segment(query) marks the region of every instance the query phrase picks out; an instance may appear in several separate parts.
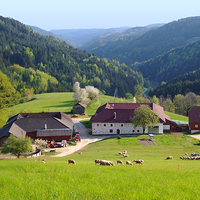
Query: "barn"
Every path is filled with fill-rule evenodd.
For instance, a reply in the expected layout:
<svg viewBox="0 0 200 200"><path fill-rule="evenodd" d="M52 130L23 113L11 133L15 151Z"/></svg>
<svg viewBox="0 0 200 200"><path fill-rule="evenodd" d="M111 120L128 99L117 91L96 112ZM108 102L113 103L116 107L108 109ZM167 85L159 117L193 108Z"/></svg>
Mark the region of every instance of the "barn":
<svg viewBox="0 0 200 200"><path fill-rule="evenodd" d="M6 124L0 131L0 146L5 142L8 137L12 134L17 137L23 137L28 136L34 139L38 138L48 140L56 140L54 141L68 140L72 138L73 128L73 123L72 119L68 115L61 112L43 112L41 113L21 113L14 116L9 119Z"/></svg>
<svg viewBox="0 0 200 200"><path fill-rule="evenodd" d="M200 106L192 106L192 107L188 109L187 113L189 120L189 128L191 131L191 133L200 132Z"/></svg>
<svg viewBox="0 0 200 200"><path fill-rule="evenodd" d="M85 114L87 105L82 103L78 103L74 105L73 108L73 114Z"/></svg>

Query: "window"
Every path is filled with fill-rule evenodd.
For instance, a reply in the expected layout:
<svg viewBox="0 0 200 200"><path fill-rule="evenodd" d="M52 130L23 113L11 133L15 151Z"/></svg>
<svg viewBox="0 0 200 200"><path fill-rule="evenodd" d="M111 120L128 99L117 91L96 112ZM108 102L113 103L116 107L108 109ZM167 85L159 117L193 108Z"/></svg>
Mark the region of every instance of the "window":
<svg viewBox="0 0 200 200"><path fill-rule="evenodd" d="M133 134L135 131L136 130L132 130Z"/></svg>
<svg viewBox="0 0 200 200"><path fill-rule="evenodd" d="M99 124L96 125L99 126Z"/></svg>
<svg viewBox="0 0 200 200"><path fill-rule="evenodd" d="M103 125L106 126L106 124Z"/></svg>
<svg viewBox="0 0 200 200"><path fill-rule="evenodd" d="M140 132L138 129L137 132Z"/></svg>
<svg viewBox="0 0 200 200"><path fill-rule="evenodd" d="M198 128L198 124L195 124L195 128Z"/></svg>
<svg viewBox="0 0 200 200"><path fill-rule="evenodd" d="M113 129L110 129L110 133L113 133Z"/></svg>
<svg viewBox="0 0 200 200"><path fill-rule="evenodd" d="M110 124L111 128L113 125L114 124Z"/></svg>
<svg viewBox="0 0 200 200"><path fill-rule="evenodd" d="M121 124L121 127L123 127L123 124Z"/></svg>

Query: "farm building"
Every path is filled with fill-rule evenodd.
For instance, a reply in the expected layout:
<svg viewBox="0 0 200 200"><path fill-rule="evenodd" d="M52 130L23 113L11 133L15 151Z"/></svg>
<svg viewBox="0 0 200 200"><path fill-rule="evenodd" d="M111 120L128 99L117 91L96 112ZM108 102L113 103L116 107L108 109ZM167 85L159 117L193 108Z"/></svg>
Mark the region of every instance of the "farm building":
<svg viewBox="0 0 200 200"><path fill-rule="evenodd" d="M87 105L82 103L78 103L74 105L73 108L73 114L85 114Z"/></svg>
<svg viewBox="0 0 200 200"><path fill-rule="evenodd" d="M188 109L187 114L189 118L189 128L191 131L191 133L200 132L200 106L192 106L192 107Z"/></svg>
<svg viewBox="0 0 200 200"><path fill-rule="evenodd" d="M170 125L166 124L166 127L165 124L168 120L170 120L169 116L165 114L162 107L156 104L152 103L108 103L98 108L96 112L92 117L90 121L92 122L92 134L95 135L108 135L106 134L112 135L116 134L118 135L133 134L131 135L138 134L142 134L143 132L142 128L140 127L136 127L136 129L130 120L130 118L134 118L134 113L135 109L139 108L141 104L147 105L151 108L152 112L159 116L159 120L160 122L159 124L155 124L152 128L147 127L145 131L146 135L148 133L159 134L163 134L163 124L166 128L171 129Z"/></svg>
<svg viewBox="0 0 200 200"><path fill-rule="evenodd" d="M59 112L44 112L40 113L21 113L12 117L8 120L6 124L0 131L0 147L4 141L12 134L17 137L23 136L22 137L28 136L32 138L33 139L39 138L47 140L54 140L56 141L67 140L71 139L73 131L73 122L71 118L66 114Z"/></svg>

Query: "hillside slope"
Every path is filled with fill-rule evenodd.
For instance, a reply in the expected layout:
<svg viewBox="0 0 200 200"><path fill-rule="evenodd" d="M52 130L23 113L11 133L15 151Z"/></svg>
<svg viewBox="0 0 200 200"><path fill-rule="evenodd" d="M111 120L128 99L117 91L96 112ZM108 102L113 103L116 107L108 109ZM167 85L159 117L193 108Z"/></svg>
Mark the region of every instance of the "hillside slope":
<svg viewBox="0 0 200 200"><path fill-rule="evenodd" d="M125 65L113 60L101 59L86 52L74 48L59 40L49 36L43 36L17 21L9 18L0 17L0 59L3 61L0 69L3 73L6 73L8 67L12 65L17 64L25 68L30 68L44 72L54 77L58 80L60 87L57 91L72 91L72 87L75 81L79 81L82 88L86 85L93 85L108 94L113 95L117 87L119 96L125 96L126 92L134 93L134 84L143 84L143 78L142 76ZM32 79L30 74L26 73L28 79Z"/></svg>
<svg viewBox="0 0 200 200"><path fill-rule="evenodd" d="M118 59L122 63L124 63L130 66L136 62L141 62L157 56L162 54L174 48L196 41L200 39L200 17L191 17L189 18L181 19L177 21L174 21L163 26L159 28L149 31L146 33L135 39L135 37L131 36L114 41L110 42L103 46L95 49L91 52L100 57L105 57L109 59Z"/></svg>
<svg viewBox="0 0 200 200"><path fill-rule="evenodd" d="M168 52L144 62L132 65L133 68L136 69L142 73L145 78L147 78L152 81L160 82L165 81L169 81L178 76L183 74L188 73L191 71L198 70L200 67L200 41L180 47L176 48Z"/></svg>
<svg viewBox="0 0 200 200"><path fill-rule="evenodd" d="M172 99L175 95L180 94L185 95L186 93L191 92L196 93L194 94L200 95L200 89L199 91L200 85L200 69L196 70L179 76L168 82L167 83L155 88L151 91L149 93L150 96L156 95L157 96L164 95L162 96L167 97L167 95L171 95Z"/></svg>
<svg viewBox="0 0 200 200"><path fill-rule="evenodd" d="M132 36L134 38L136 38L150 30L151 30L151 28L145 27L136 27L127 30L121 33L112 33L101 35L97 37L96 37L84 45L80 47L80 49L85 50L89 52L93 52L93 50L94 50L105 45L109 42L119 40L120 38Z"/></svg>
<svg viewBox="0 0 200 200"><path fill-rule="evenodd" d="M57 35L49 31L47 31L43 29L39 28L35 26L33 26L27 25L27 26L37 32L42 35L49 36L51 36L60 40L61 41L63 41L67 43L68 45L76 47L77 45L77 44L71 41L66 38L63 37L59 35Z"/></svg>

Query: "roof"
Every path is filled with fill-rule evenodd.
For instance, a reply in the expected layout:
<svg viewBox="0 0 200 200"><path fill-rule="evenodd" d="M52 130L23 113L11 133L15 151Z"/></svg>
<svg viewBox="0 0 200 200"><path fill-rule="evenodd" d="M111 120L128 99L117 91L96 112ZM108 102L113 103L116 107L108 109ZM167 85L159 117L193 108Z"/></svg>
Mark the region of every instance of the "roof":
<svg viewBox="0 0 200 200"><path fill-rule="evenodd" d="M192 106L192 107L188 109L188 114L190 124L192 122L200 122L200 106Z"/></svg>
<svg viewBox="0 0 200 200"><path fill-rule="evenodd" d="M17 137L19 130L16 128L18 127L25 132L37 132L38 129L46 129L44 128L51 129L64 129L68 128L72 130L73 130L73 122L71 118L66 114L59 112L43 112L41 113L21 113L15 116L10 118L7 122L7 123L0 131L0 138L4 136L9 136L11 132L11 128L12 130L12 134L16 135ZM15 129L12 129L13 125L15 125Z"/></svg>
<svg viewBox="0 0 200 200"><path fill-rule="evenodd" d="M90 121L92 122L96 122L115 123L131 123L130 118L134 117L134 111L142 105L148 105L154 113L158 116L161 123L165 122L167 120L165 119L170 119L168 115L165 114L162 107L156 104L152 103L107 103L97 109L96 113L92 117Z"/></svg>
<svg viewBox="0 0 200 200"><path fill-rule="evenodd" d="M80 103L76 103L73 107L79 106L79 105L85 108L87 107L87 105L79 102Z"/></svg>

